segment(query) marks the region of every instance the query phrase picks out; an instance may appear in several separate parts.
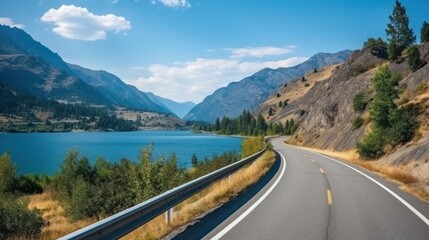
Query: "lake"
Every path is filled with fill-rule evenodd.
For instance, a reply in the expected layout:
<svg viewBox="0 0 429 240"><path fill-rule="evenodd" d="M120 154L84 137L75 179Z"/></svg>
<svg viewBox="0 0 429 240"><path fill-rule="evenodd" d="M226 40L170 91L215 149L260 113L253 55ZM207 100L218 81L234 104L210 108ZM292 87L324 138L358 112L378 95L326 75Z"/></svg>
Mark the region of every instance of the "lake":
<svg viewBox="0 0 429 240"><path fill-rule="evenodd" d="M17 166L18 173L41 173L52 174L58 171L68 151L75 148L79 151L80 156L87 156L92 164L99 157L103 157L109 161L118 161L122 158L127 158L134 161L138 161L139 152L141 148L147 146L152 143L154 144L154 151L153 155L156 160L160 155L170 156L174 153L177 157L177 162L180 167L187 168L191 166L191 158L194 152L199 160L212 157L215 154L220 154L227 151L232 151L239 152L241 146L242 138L238 137L233 137L221 136L210 134L199 134L188 131L140 131L136 132L80 132L58 133L0 133L0 153L9 152L13 161Z"/></svg>

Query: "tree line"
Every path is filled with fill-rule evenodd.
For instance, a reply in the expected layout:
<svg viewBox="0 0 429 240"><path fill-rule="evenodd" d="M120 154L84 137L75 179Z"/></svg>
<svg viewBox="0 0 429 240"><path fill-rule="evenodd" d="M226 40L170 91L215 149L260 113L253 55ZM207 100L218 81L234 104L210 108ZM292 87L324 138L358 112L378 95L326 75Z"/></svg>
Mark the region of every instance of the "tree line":
<svg viewBox="0 0 429 240"><path fill-rule="evenodd" d="M214 132L219 134L228 135L257 136L276 135L290 135L295 132L299 125L293 118L289 119L283 125L281 122L273 123L267 123L261 114L255 117L248 111L244 110L237 118L230 118L225 116L221 119L217 118L213 124L206 123L200 122L193 123L193 129L196 131L203 131Z"/></svg>
<svg viewBox="0 0 429 240"><path fill-rule="evenodd" d="M12 123L8 123L0 125L0 131L6 132L35 131L70 131L73 129L91 130L98 129L103 130L128 131L137 130L138 126L135 122L116 117L113 110L107 107L89 107L78 104L65 104L52 100L40 99L25 93L15 93L8 89L0 85L0 96L2 100L0 103L0 113L5 115L18 116L26 120L28 124L15 125ZM41 121L35 115L32 111L50 112L54 113L51 119L56 120L68 119L77 120L77 122L64 122L54 123L49 120L36 126L33 122Z"/></svg>

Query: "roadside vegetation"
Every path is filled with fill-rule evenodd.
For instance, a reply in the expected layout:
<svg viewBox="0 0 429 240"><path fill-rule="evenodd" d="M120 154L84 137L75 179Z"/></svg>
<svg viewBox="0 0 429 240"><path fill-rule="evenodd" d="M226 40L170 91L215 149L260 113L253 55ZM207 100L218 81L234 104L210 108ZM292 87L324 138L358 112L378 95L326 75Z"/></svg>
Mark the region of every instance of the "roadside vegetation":
<svg viewBox="0 0 429 240"><path fill-rule="evenodd" d="M166 237L168 239L169 235L172 231L186 227L186 225L191 223L205 214L215 209L235 197L250 186L258 181L263 176L267 173L275 161L275 153L269 149L257 160L248 166L243 168L229 177L216 183L185 201L174 208L174 220L169 225L166 223L164 214L161 215L122 238L123 239L158 239ZM254 141L258 140L250 140Z"/></svg>
<svg viewBox="0 0 429 240"><path fill-rule="evenodd" d="M203 159L193 158L193 166L190 170L178 167L175 154L168 157L162 156L157 159L152 158L153 144L141 149L138 163L123 158L118 162L113 163L99 157L92 165L86 157L79 156L78 150L72 150L68 152L59 172L53 176L39 175L17 175L9 154L3 154L0 159L0 238L47 239L57 238L65 234L142 202L174 187L230 164L263 148L263 137L244 139L241 153L229 152L214 156L210 159Z"/></svg>

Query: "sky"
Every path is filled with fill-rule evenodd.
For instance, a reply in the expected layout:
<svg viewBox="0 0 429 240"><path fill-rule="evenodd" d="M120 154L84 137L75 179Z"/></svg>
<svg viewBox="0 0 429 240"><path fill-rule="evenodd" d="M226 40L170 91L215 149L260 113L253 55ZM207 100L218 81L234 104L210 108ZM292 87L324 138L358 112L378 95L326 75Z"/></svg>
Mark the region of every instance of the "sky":
<svg viewBox="0 0 429 240"><path fill-rule="evenodd" d="M126 83L134 85L142 91L149 91L161 96L180 102L191 101L198 103L219 88L250 75L266 67L275 68L292 66L300 63L319 52L336 52L346 49L360 49L364 41L370 37L381 37L386 40L385 28L394 5L395 0L361 0L357 1L331 0L318 1L302 0L298 1L286 0L77 0L73 1L61 0L0 0L0 24L22 28L36 40L56 52L67 62L96 70L105 70L118 76ZM423 21L429 22L429 0L402 0L410 20L410 25L419 39Z"/></svg>

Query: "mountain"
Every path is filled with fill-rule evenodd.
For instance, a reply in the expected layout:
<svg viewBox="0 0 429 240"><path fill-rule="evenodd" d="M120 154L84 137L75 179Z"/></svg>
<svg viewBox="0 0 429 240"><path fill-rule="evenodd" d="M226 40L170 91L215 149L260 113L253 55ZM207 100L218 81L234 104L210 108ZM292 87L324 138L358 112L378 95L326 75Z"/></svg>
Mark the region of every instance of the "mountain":
<svg viewBox="0 0 429 240"><path fill-rule="evenodd" d="M154 103L148 96L134 87L126 84L114 75L104 71L95 71L78 66L66 63L58 54L54 53L40 43L34 40L31 36L21 29L0 25L0 83L13 90L17 90L32 94L37 97L61 100L68 102L81 103L96 103L99 105L124 107L135 110L142 111L155 112L175 116L175 114L165 106Z"/></svg>
<svg viewBox="0 0 429 240"><path fill-rule="evenodd" d="M385 154L382 158L374 161L376 165L398 166L402 169L409 169L417 179L421 177L427 181L429 148L429 63L429 42L418 46L422 62L419 69L413 72L409 67L406 54L402 55L398 61L392 62L387 61L386 48L374 51L368 47L354 52L344 64L330 66L320 70L316 73L305 74L306 82L299 78L289 82L286 86L281 86L273 92L270 98L259 106L254 114L262 114L268 122L273 123L281 122L283 124L292 119L300 124L297 130L291 137L289 143L308 147L343 152L348 155L353 154L357 144L371 131L374 125L370 118L369 107L374 98L374 86L371 80L380 66L387 66L390 71L399 77L400 96L395 102L403 111L412 111L417 117L417 128L413 138L410 142L396 145L389 143L383 150ZM365 98L369 103L363 112L355 111L353 107L353 99L359 93L364 94ZM355 119L361 119L361 124L356 124ZM379 139L375 141L383 141Z"/></svg>
<svg viewBox="0 0 429 240"><path fill-rule="evenodd" d="M93 87L104 97L111 103L115 105L142 111L162 113L176 116L173 112L162 104L158 104L144 93L140 91L135 87L124 83L116 76L105 71L98 71L92 70L78 66L79 65L68 64L68 67L72 70L75 75L81 79L87 84Z"/></svg>
<svg viewBox="0 0 429 240"><path fill-rule="evenodd" d="M153 101L159 105L165 106L178 116L178 117L183 119L183 118L192 108L196 106L196 104L190 101L184 102L178 102L165 98L156 95L150 92L145 92L146 95Z"/></svg>
<svg viewBox="0 0 429 240"><path fill-rule="evenodd" d="M60 100L68 102L79 103L84 102L102 104L106 102L106 99L96 91L93 87L89 86L79 78L69 74L63 70L54 67L39 58L21 54L16 54L10 55L2 54L0 57L0 83L12 90L20 92L30 93L34 96L39 98Z"/></svg>
<svg viewBox="0 0 429 240"><path fill-rule="evenodd" d="M214 122L216 118L228 117L233 118L237 117L244 110L253 111L257 106L268 98L270 94L282 84L286 83L292 79L296 78L311 70L321 67L338 63L344 62L350 54L351 50L345 50L340 52L331 54L327 53L318 53L306 61L293 67L273 69L266 68L250 76L245 78L238 82L234 82L225 87L218 89L211 95L207 97L199 104L192 109L184 118L184 120Z"/></svg>
<svg viewBox="0 0 429 240"><path fill-rule="evenodd" d="M46 47L39 42L35 41L31 36L24 31L18 28L14 27L13 28L4 25L0 25L0 54L23 54L39 58L44 60L48 64L56 68L61 69L67 73L70 73L70 70L67 65L57 53L53 53L50 49Z"/></svg>

